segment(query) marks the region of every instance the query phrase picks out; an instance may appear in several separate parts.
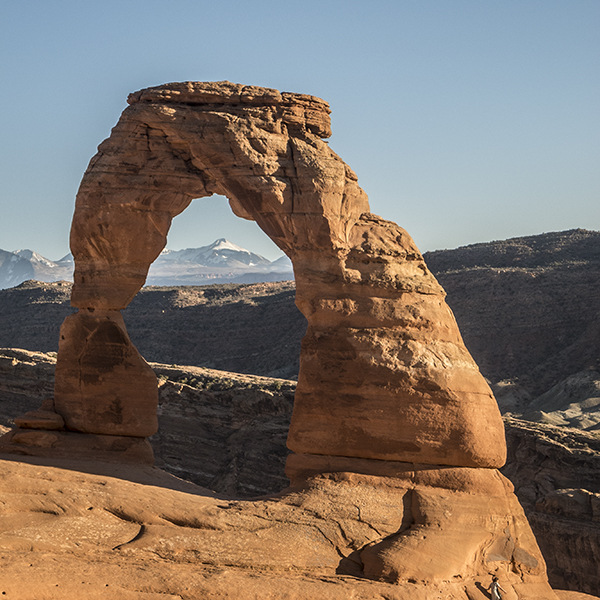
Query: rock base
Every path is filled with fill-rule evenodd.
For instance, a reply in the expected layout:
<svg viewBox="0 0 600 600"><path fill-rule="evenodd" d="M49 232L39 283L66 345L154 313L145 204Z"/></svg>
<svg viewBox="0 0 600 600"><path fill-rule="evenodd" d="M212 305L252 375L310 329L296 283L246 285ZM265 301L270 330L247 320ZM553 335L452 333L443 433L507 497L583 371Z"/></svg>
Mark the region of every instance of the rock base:
<svg viewBox="0 0 600 600"><path fill-rule="evenodd" d="M117 436L86 434L65 431L24 428L15 428L0 438L0 453L47 458L60 458L117 463L154 465L154 456L150 443L147 439L122 436Z"/></svg>
<svg viewBox="0 0 600 600"><path fill-rule="evenodd" d="M47 458L75 458L83 460L116 463L154 465L154 455L150 443L146 438L129 436L90 434L75 432L66 430L63 417L55 411L54 398L46 398L39 409L28 412L14 419L16 427L0 437L0 453Z"/></svg>
<svg viewBox="0 0 600 600"><path fill-rule="evenodd" d="M371 579L393 583L410 582L423 584L441 580L451 581L472 579L481 582L494 575L504 578L503 587L512 586L517 597L529 597L526 588L545 589L551 594L546 578L545 563L515 495L513 485L496 470L428 465L328 456L291 454L288 458L286 472L294 487L304 489L318 479L331 478L336 481L353 482L355 486L370 486L379 497L370 501L380 507L388 502L389 514L395 514L397 528L361 547L352 557L361 564L362 575ZM384 501L383 496L390 494L394 496Z"/></svg>
<svg viewBox="0 0 600 600"><path fill-rule="evenodd" d="M116 598L146 600L155 598L264 600L284 597L297 600L440 600L488 600L492 575L498 576L508 600L558 600L544 578L543 565L524 537L518 519L507 518L503 479L490 470L493 489L455 492L397 479L348 473L332 473L308 478L301 487L289 489L278 495L243 501L226 499L149 467L97 464L94 471L83 472L77 461L0 460L0 555L4 578L0 578L0 590L21 599L48 598ZM401 538L406 538L410 552L397 553ZM487 519L472 509L486 504ZM468 524L471 538L464 538Z"/></svg>

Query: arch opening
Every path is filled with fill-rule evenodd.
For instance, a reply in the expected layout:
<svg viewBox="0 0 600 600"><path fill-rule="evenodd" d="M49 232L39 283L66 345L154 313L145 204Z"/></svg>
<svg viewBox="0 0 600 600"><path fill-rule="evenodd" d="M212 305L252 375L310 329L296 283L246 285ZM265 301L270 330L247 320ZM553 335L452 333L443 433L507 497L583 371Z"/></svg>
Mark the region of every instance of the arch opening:
<svg viewBox="0 0 600 600"><path fill-rule="evenodd" d="M194 199L182 213L173 219L168 235L167 247L173 250L177 250L208 245L219 238L226 238L235 244L264 257L271 261L279 259L283 253L258 226L255 221L251 221L237 217L230 208L228 198L216 194L210 197Z"/></svg>
<svg viewBox="0 0 600 600"><path fill-rule="evenodd" d="M306 320L293 303L295 288L290 262L277 247L272 245L280 259L271 263L261 255L236 249L235 245L212 238L212 244L200 248L195 236L189 240L197 246L159 257L150 267L146 284L123 313L131 340L145 359L152 362L203 367L243 374L297 380L299 369L300 341L306 330ZM272 244L255 223L240 219L233 214L225 197L212 196L206 199L194 200L181 215L175 217L167 237L167 246L171 247L173 227L182 222L190 223L195 231L198 219L210 219L212 234L226 236L233 222L241 222L250 235L263 237ZM213 205L222 203L221 214L226 211L225 228L219 231L212 227ZM147 286L164 286L159 290ZM286 260L283 268L281 258Z"/></svg>
<svg viewBox="0 0 600 600"><path fill-rule="evenodd" d="M167 286L220 284L229 283L252 283L294 280L291 263L282 252L258 226L255 222L237 217L231 210L227 198L217 195L206 198L193 200L183 213L173 219L168 234L165 248L150 267L144 286L155 285Z"/></svg>

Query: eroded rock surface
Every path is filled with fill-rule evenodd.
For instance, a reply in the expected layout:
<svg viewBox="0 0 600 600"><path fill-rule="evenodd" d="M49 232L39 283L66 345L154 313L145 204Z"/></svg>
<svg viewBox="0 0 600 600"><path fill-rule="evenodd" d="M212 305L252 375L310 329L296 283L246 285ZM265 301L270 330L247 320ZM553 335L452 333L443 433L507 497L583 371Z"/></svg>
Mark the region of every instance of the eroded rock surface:
<svg viewBox="0 0 600 600"><path fill-rule="evenodd" d="M170 223L195 197L220 193L228 197L234 213L254 220L293 261L296 279L296 303L309 322L301 353L301 369L288 445L295 453L322 454L474 467L498 467L504 463L505 449L500 414L489 389L463 344L455 321L444 300L444 294L408 234L395 224L370 214L368 202L352 171L322 139L330 134L328 105L315 97L223 82L170 84L132 94L121 119L90 164L78 194L70 241L76 265L71 303L82 310L69 320L70 326L87 317L85 310L115 311L125 307L144 283L149 266L164 247ZM56 408L83 402L71 391L79 385L70 357L84 351L70 346L68 351L58 351ZM86 412L88 419L78 430L113 434L115 428L98 408L94 419L83 406L73 412ZM86 390L87 402L126 413L121 398L112 409L99 394ZM129 378L132 387L142 381L132 371ZM142 428L127 435L148 435Z"/></svg>
<svg viewBox="0 0 600 600"><path fill-rule="evenodd" d="M69 430L95 434L147 437L155 433L158 426L156 411L158 399L156 376L130 340L121 314L118 310L82 310L66 318L61 328L54 398L55 410L62 415Z"/></svg>
<svg viewBox="0 0 600 600"><path fill-rule="evenodd" d="M521 550L507 531L528 527L517 503L508 518L505 510L490 513L492 524L479 505L500 507L506 500L505 481L494 469L446 469L452 473L435 481L435 468L406 472L399 477L377 477L350 472L315 476L275 497L241 501L224 498L153 468L53 460L48 465L32 458L20 461L0 460L0 592L18 600L94 598L133 600L173 599L194 600L198 598L260 600L277 598L355 600L484 600L491 575L472 580L467 567L474 553L483 552L490 567L502 567L501 581L508 598L546 599L555 597L533 574L544 567ZM368 578L369 560L380 560L373 550L386 539L408 543L415 552L404 565L394 559L394 553L381 556L388 569L384 582ZM464 511L454 519L445 510L448 495L478 512ZM428 577L442 571L447 577L424 581L398 580L403 569ZM422 554L425 529L438 539L437 552ZM482 546L475 540L483 527L487 535L497 530L499 543ZM461 527L471 529L470 544L450 552L456 541L466 539ZM414 531L404 538L399 532Z"/></svg>
<svg viewBox="0 0 600 600"><path fill-rule="evenodd" d="M456 315L467 345L485 376L495 383L504 380L515 382L534 399L573 374L589 368L599 370L600 342L600 232L577 229L472 245L460 248L426 253L425 260L448 294L449 303Z"/></svg>
<svg viewBox="0 0 600 600"><path fill-rule="evenodd" d="M323 570L323 575L346 574L402 585L415 585L430 597L424 586L460 579L454 598L472 598L493 574L500 574L515 598L556 598L547 583L544 561L509 483L496 471L507 457L503 427L494 397L464 345L445 296L409 235L395 224L370 213L368 201L351 169L322 140L330 135L328 104L317 98L233 83L185 83L146 89L129 96L129 106L86 170L78 195L71 233L75 270L71 303L80 310L63 323L57 366L54 406L69 430L95 436L145 438L155 429L156 384L151 372L128 339L120 314L144 283L150 265L164 248L171 220L195 198L219 193L228 197L235 215L254 220L294 263L297 305L309 323L302 343L299 378L287 445L293 452L286 467L294 487L258 510L267 527L245 527L254 509L247 504L223 513L223 506L195 508L194 535L180 547L164 541L163 526L140 519L143 527L127 545L154 555L189 555L202 563L233 564L241 568L280 566ZM359 490L369 490L364 509L378 513L364 523ZM330 533L306 523L306 513L319 516ZM346 512L353 515L348 525L340 524ZM60 434L35 432L39 437Z"/></svg>
<svg viewBox="0 0 600 600"><path fill-rule="evenodd" d="M159 379L159 432L150 438L157 466L173 474L223 495L240 498L277 493L289 484L284 472L286 453L285 442L293 404L294 382L195 368L152 364ZM554 587L575 589L594 594L600 584L593 575L600 556L600 526L594 519L592 496L599 493L600 443L597 435L507 419L508 462L501 472L509 478L524 509L548 567L548 578ZM54 359L44 354L1 349L0 431L27 408L39 406L39 389L42 382L48 391L52 388Z"/></svg>

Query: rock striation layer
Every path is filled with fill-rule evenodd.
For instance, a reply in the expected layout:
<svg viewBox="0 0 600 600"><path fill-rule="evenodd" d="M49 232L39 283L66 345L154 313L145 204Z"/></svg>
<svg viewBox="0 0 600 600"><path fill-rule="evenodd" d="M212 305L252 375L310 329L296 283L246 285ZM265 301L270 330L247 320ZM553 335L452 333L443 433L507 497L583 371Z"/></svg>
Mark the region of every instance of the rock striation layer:
<svg viewBox="0 0 600 600"><path fill-rule="evenodd" d="M312 505L329 520L345 519L345 510L356 516L321 544L293 524L272 526L262 540L240 528L232 538L227 523L221 534L205 534L214 518L199 524L198 540L190 542L201 563L204 551L229 548L222 560L245 567L246 539L259 550L286 536L308 566L319 565L338 572L398 584L461 580L462 597L470 597L496 573L516 598L555 598L547 583L543 559L509 482L496 471L507 458L503 426L493 395L465 347L443 292L408 234L397 225L370 213L367 197L357 183L356 175L322 140L330 135L329 106L316 97L236 84L187 82L150 88L130 95L128 108L87 169L78 192L71 233L75 270L71 303L80 310L63 323L56 372L54 410L64 419L66 430L89 436L143 438L156 432L156 379L129 339L120 313L144 284L150 265L164 248L172 218L184 210L194 198L219 194L226 195L235 214L254 221L288 255L294 266L297 305L309 323L301 348L299 380L287 443L292 452L286 469L293 487L276 502L266 520L277 521L276 514ZM377 507L376 523L365 537L352 500L361 486L342 483L360 480L369 492L365 505ZM161 552L161 529L144 531L131 543L154 553ZM284 563L283 548L277 552L277 563Z"/></svg>

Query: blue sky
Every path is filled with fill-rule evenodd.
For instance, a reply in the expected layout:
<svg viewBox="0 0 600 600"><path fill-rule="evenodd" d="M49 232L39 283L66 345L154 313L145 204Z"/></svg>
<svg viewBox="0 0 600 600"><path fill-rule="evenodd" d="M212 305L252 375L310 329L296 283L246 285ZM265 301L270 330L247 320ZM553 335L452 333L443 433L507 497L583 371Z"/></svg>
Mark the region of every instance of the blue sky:
<svg viewBox="0 0 600 600"><path fill-rule="evenodd" d="M31 248L54 260L68 252L68 233L78 184L89 160L118 119L130 91L172 81L227 80L316 95L328 101L333 111L331 147L354 169L375 213L398 223L412 235L422 251L573 228L600 229L600 2L596 0L464 0L276 1L107 0L4 0L0 7L0 249ZM274 259L281 254L254 224L235 218L222 198L200 199L175 220L167 245L174 249L206 245L220 236Z"/></svg>

